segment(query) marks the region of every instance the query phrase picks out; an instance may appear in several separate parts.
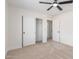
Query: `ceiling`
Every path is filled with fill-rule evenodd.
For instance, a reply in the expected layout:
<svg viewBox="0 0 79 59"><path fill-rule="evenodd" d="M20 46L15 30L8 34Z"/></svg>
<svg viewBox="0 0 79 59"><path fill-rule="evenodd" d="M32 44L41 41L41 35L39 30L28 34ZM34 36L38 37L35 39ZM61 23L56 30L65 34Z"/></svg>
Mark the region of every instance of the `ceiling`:
<svg viewBox="0 0 79 59"><path fill-rule="evenodd" d="M60 14L64 12L71 11L73 8L73 4L70 4L60 5L63 9L63 11L59 11L56 7L53 7L51 10L47 11L47 9L52 5L46 4L39 4L39 1L49 2L53 2L55 0L8 0L9 5L12 5L17 7L26 9L35 11L44 13L44 14L52 16ZM58 0L58 2L63 1L69 1L67 0Z"/></svg>

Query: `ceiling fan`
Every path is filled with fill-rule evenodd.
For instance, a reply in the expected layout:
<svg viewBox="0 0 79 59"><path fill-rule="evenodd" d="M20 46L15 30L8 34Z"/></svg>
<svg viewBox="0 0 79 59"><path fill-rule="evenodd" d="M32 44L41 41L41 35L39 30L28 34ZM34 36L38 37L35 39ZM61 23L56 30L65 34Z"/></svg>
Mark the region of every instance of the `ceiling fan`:
<svg viewBox="0 0 79 59"><path fill-rule="evenodd" d="M53 6L51 6L46 10L48 11L53 7L57 7L60 11L64 10L58 5L67 4L73 3L73 0L66 1L60 2L56 2L59 0L54 0L53 4L52 2L40 2L38 3L45 4L49 4Z"/></svg>

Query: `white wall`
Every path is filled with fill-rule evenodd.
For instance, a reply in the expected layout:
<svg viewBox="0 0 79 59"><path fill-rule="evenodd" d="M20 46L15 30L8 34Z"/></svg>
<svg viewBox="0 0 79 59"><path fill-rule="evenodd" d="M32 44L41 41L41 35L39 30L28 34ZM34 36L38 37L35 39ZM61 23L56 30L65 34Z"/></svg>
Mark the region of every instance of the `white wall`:
<svg viewBox="0 0 79 59"><path fill-rule="evenodd" d="M22 27L22 22L21 21L22 21L22 18L20 17L25 16L25 15L28 16L26 18L28 18L29 21L31 21L29 22L30 25L35 25L35 26L32 27L34 31L30 31L34 33L30 35L34 35L32 36L32 40L28 44L27 43L24 43L24 46L28 45L28 44L31 44L33 42L33 45L35 43L36 36L35 36L36 35L36 18L40 18L40 19L43 19L43 42L46 42L47 39L47 19L51 19L44 15L42 13L34 12L34 11L25 10L20 8L16 8L17 7L9 6L9 21L8 21L8 24L9 24L9 40L8 40L9 47L8 48L9 50L16 49L16 48L21 48L23 46L21 45L22 43L21 42L22 42L22 28L21 27ZM33 22L32 24L31 22ZM32 21L32 20L34 20ZM28 17L29 17L29 18ZM29 25L28 26L29 26Z"/></svg>
<svg viewBox="0 0 79 59"><path fill-rule="evenodd" d="M9 45L8 49L10 50L13 49L20 48L23 46L21 44L22 40L21 42L22 38L21 33L22 35L21 30L21 21L22 17L21 19L21 14L19 10L11 7L9 5L8 12L8 20L9 18L8 25L9 23L8 28L9 32L8 36L9 34L8 38L9 37L8 43Z"/></svg>
<svg viewBox="0 0 79 59"><path fill-rule="evenodd" d="M60 22L60 29L59 27L60 31L60 42L64 43L65 44L69 44L67 45L73 46L73 11L69 11L71 12L68 12L55 16L53 22L53 28L54 26L53 30L54 28L53 33L54 31L53 36L54 38L53 39L57 41L56 37L57 38L58 37L54 35L58 32L56 31L58 27L57 27Z"/></svg>

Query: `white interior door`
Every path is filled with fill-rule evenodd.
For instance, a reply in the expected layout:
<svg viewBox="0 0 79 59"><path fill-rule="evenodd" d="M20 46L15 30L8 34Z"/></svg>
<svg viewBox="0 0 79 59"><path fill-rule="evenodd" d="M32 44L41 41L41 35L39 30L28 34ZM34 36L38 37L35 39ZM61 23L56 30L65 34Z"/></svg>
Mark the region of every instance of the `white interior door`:
<svg viewBox="0 0 79 59"><path fill-rule="evenodd" d="M23 33L24 31L23 36L23 45L26 46L32 44L36 43L35 42L35 22L34 18L29 17L31 16L25 15L23 17Z"/></svg>
<svg viewBox="0 0 79 59"><path fill-rule="evenodd" d="M54 20L53 23L53 40L60 42L60 24L59 20Z"/></svg>
<svg viewBox="0 0 79 59"><path fill-rule="evenodd" d="M42 20L40 19L36 19L36 42L41 41L42 41Z"/></svg>

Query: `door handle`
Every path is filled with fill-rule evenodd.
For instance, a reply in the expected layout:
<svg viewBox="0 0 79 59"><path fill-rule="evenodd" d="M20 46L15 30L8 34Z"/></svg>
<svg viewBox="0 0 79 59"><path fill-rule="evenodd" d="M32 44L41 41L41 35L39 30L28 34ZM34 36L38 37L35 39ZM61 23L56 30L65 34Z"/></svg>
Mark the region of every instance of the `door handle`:
<svg viewBox="0 0 79 59"><path fill-rule="evenodd" d="M22 33L25 34L25 32Z"/></svg>

